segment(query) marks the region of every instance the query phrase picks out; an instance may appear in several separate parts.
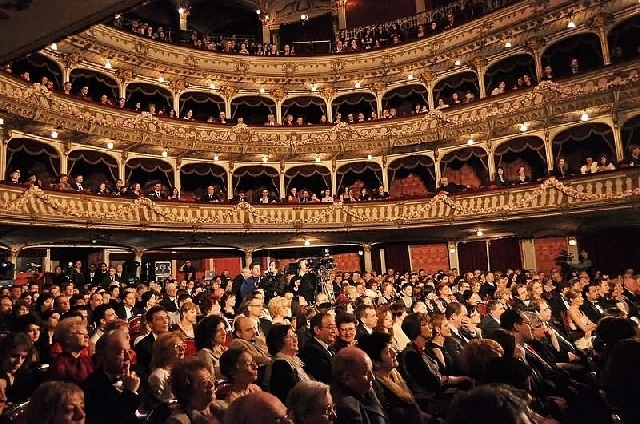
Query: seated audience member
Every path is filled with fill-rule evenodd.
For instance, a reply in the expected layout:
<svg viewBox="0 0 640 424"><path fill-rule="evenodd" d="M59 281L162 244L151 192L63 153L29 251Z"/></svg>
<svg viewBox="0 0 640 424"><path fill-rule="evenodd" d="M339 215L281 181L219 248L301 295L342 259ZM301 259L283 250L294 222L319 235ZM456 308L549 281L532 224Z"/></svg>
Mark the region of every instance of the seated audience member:
<svg viewBox="0 0 640 424"><path fill-rule="evenodd" d="M504 350L497 341L489 339L473 339L463 349L460 355L460 360L463 372L469 377L476 381L486 374L486 369L487 365L496 359L504 356Z"/></svg>
<svg viewBox="0 0 640 424"><path fill-rule="evenodd" d="M146 321L150 326L151 332L135 345L135 350L138 363L142 368L144 372L148 375L151 361L153 345L159 335L168 332L169 326L169 319L168 314L164 307L160 306L152 306L147 312L145 316Z"/></svg>
<svg viewBox="0 0 640 424"><path fill-rule="evenodd" d="M312 377L316 380L329 384L331 383L332 360L335 355L335 352L332 346L335 341L336 327L334 317L327 313L319 313L311 318L310 323L311 330L314 337L307 341L304 348L299 355L304 364L304 370Z"/></svg>
<svg viewBox="0 0 640 424"><path fill-rule="evenodd" d="M373 388L391 424L419 424L425 422L430 418L421 411L404 379L397 369L398 365L396 350L393 348L391 334L375 332L370 335L365 335L358 338L358 347L366 353L373 363L373 372L375 377Z"/></svg>
<svg viewBox="0 0 640 424"><path fill-rule="evenodd" d="M287 413L287 409L283 403L275 396L266 392L254 392L240 398L230 405L224 416L224 424L264 424L268 423L287 424L293 424Z"/></svg>
<svg viewBox="0 0 640 424"><path fill-rule="evenodd" d="M226 349L225 343L227 336L227 330L223 317L216 315L212 315L204 318L195 326L195 341L197 353L197 357L202 361L207 364L210 369L213 370L215 379L218 380L224 378L220 372L220 357Z"/></svg>
<svg viewBox="0 0 640 424"><path fill-rule="evenodd" d="M215 378L207 364L194 357L190 357L176 362L172 368L170 378L171 390L175 395L179 407L174 409L171 416L166 420L166 424L189 424L222 423L226 406L224 402L215 400Z"/></svg>
<svg viewBox="0 0 640 424"><path fill-rule="evenodd" d="M374 378L372 361L364 351L355 347L348 347L341 350L334 358L332 372L331 394L336 405L336 424L366 423L373 424L385 424L389 422L385 411L377 398L373 389Z"/></svg>
<svg viewBox="0 0 640 424"><path fill-rule="evenodd" d="M510 184L508 179L507 178L503 167L498 167L497 169L497 173L495 181L495 185L499 187L502 187L507 186Z"/></svg>
<svg viewBox="0 0 640 424"><path fill-rule="evenodd" d="M240 397L244 396L252 392L261 391L260 387L255 384L258 377L258 368L257 364L250 353L245 349L241 347L230 348L221 355L220 360L220 370L222 374L231 385L226 401L230 404Z"/></svg>
<svg viewBox="0 0 640 424"><path fill-rule="evenodd" d="M93 424L133 423L137 422L136 412L141 400L138 391L140 387L140 379L136 373L131 370L129 335L119 330L114 330L100 338L96 346L96 369L81 385L85 395L86 424Z"/></svg>
<svg viewBox="0 0 640 424"><path fill-rule="evenodd" d="M240 348L245 350L250 353L254 360L259 366L263 366L269 363L271 360L264 338L256 335L256 322L252 319L245 316L238 316L234 323L234 338L228 348Z"/></svg>
<svg viewBox="0 0 640 424"><path fill-rule="evenodd" d="M552 174L556 179L562 179L570 177L572 175L570 170L568 164L565 159L565 158L560 157L562 158L558 158L557 162L554 167Z"/></svg>
<svg viewBox="0 0 640 424"><path fill-rule="evenodd" d="M0 381L6 382L4 394L8 402L14 404L18 404L27 401L38 383L33 372L27 367L27 361L32 350L32 344L29 338L23 333L10 333L0 340Z"/></svg>
<svg viewBox="0 0 640 424"><path fill-rule="evenodd" d="M150 367L151 373L148 378L148 382L153 396L159 401L163 403L167 403L173 400L174 396L171 390L169 379L172 366L179 360L184 359L185 349L185 340L178 332L168 332L158 336L153 346L151 363Z"/></svg>
<svg viewBox="0 0 640 424"><path fill-rule="evenodd" d="M640 356L640 341L637 337L618 342L613 348L609 357L600 376L604 393L608 404L613 407L624 423L635 423L640 422L640 388L637 383L640 379L640 363L638 359Z"/></svg>
<svg viewBox="0 0 640 424"><path fill-rule="evenodd" d="M508 386L482 386L465 393L460 393L451 404L447 416L447 424L494 424L499 423L522 424L529 424L533 422L529 419L531 415L524 394L518 394Z"/></svg>
<svg viewBox="0 0 640 424"><path fill-rule="evenodd" d="M274 358L266 367L264 375L264 387L285 403L290 390L297 384L302 381L309 381L313 379L307 375L303 368L304 365L300 359L296 356L298 351L297 335L290 325L280 324L274 324L268 332L266 342L270 353Z"/></svg>
<svg viewBox="0 0 640 424"><path fill-rule="evenodd" d="M343 313L338 316L336 321L337 325L338 336L333 346L336 353L348 346L353 346L357 345L356 338L358 320L354 314Z"/></svg>
<svg viewBox="0 0 640 424"><path fill-rule="evenodd" d="M25 423L57 424L68 423L85 423L84 398L84 393L76 384L58 381L50 381L42 384L35 390L27 407Z"/></svg>
<svg viewBox="0 0 640 424"><path fill-rule="evenodd" d="M518 173L513 182L516 185L523 184L531 182L531 178L530 177L526 175L526 171L525 168L521 166L518 170Z"/></svg>
<svg viewBox="0 0 640 424"><path fill-rule="evenodd" d="M309 381L297 384L290 392L286 402L289 418L295 424L309 424L313 423L324 424L329 424L334 422L336 418L335 406L330 391L330 386L320 382Z"/></svg>
<svg viewBox="0 0 640 424"><path fill-rule="evenodd" d="M442 177L439 185L436 189L436 192L445 191L449 193L457 193L466 189L470 188L469 186L459 185L449 181L450 180L446 177Z"/></svg>
<svg viewBox="0 0 640 424"><path fill-rule="evenodd" d="M599 156L597 164L597 171L599 172L610 171L614 171L616 168L608 159L607 155L603 154Z"/></svg>
<svg viewBox="0 0 640 424"><path fill-rule="evenodd" d="M61 320L56 327L54 334L54 342L58 344L60 349L58 354L54 353L50 370L51 378L55 380L70 381L79 384L87 378L94 370L93 360L89 355L89 337L86 323L80 317L70 317Z"/></svg>
<svg viewBox="0 0 640 424"><path fill-rule="evenodd" d="M630 143L627 149L629 152L629 156L626 162L628 166L640 166L640 145L634 143Z"/></svg>
<svg viewBox="0 0 640 424"><path fill-rule="evenodd" d="M598 172L598 163L594 162L592 157L588 156L587 156L584 161L585 162L580 169L580 171L582 175L591 174Z"/></svg>

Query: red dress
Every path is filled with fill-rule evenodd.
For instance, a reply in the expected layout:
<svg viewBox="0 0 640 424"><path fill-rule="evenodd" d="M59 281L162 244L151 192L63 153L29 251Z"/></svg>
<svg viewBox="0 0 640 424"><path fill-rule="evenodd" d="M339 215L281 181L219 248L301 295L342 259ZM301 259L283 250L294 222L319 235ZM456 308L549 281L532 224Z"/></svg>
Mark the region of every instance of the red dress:
<svg viewBox="0 0 640 424"><path fill-rule="evenodd" d="M80 351L79 355L75 356L67 352L60 351L59 346L54 345L52 348L52 362L50 368L51 379L71 382L79 384L87 378L95 369L93 361L86 348Z"/></svg>

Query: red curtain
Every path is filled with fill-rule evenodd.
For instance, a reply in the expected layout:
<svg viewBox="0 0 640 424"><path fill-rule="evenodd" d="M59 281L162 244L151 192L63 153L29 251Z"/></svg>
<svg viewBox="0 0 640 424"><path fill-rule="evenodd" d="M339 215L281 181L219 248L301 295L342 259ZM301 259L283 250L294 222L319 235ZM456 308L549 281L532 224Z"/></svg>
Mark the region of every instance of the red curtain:
<svg viewBox="0 0 640 424"><path fill-rule="evenodd" d="M457 250L458 250L459 268L459 273L471 272L475 270L487 271L488 261L487 248L486 241L482 240L481 241L459 242Z"/></svg>
<svg viewBox="0 0 640 424"><path fill-rule="evenodd" d="M228 270L230 276L234 276L239 274L242 266L242 262L240 257L231 257L227 258L215 258L214 261L215 270L217 275L220 275L224 270Z"/></svg>
<svg viewBox="0 0 640 424"><path fill-rule="evenodd" d="M391 268L402 273L406 271L411 271L410 259L408 245L404 244L390 244L384 246L385 255L385 265L387 270Z"/></svg>
<svg viewBox="0 0 640 424"><path fill-rule="evenodd" d="M372 246L371 248L372 270L370 271L374 271L378 273L381 273L381 264L380 251L380 247L378 246Z"/></svg>
<svg viewBox="0 0 640 424"><path fill-rule="evenodd" d="M580 249L584 249L588 252L593 264L590 273L593 274L597 269L614 277L624 272L625 269L632 268L637 274L640 269L640 257L638 253L640 250L640 230L627 228L628 229L605 229L584 234L578 236L578 244Z"/></svg>
<svg viewBox="0 0 640 424"><path fill-rule="evenodd" d="M519 239L515 238L502 238L489 241L489 258L491 271L501 271L505 272L509 269L517 269L522 267L522 259Z"/></svg>

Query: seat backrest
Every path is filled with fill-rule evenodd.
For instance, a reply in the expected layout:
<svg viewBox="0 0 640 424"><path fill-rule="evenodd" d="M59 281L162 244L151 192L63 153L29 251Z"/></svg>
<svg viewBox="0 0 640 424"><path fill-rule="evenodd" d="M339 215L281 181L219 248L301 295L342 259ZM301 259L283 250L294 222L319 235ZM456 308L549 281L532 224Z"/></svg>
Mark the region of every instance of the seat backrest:
<svg viewBox="0 0 640 424"><path fill-rule="evenodd" d="M167 420L179 406L177 403L170 403L172 404L165 403L161 403L155 406L154 406L151 412L147 417L146 422L148 424L164 424Z"/></svg>
<svg viewBox="0 0 640 424"><path fill-rule="evenodd" d="M10 422L13 424L28 424L26 421L26 414L29 402L28 401L23 403L12 406L4 415L8 417Z"/></svg>

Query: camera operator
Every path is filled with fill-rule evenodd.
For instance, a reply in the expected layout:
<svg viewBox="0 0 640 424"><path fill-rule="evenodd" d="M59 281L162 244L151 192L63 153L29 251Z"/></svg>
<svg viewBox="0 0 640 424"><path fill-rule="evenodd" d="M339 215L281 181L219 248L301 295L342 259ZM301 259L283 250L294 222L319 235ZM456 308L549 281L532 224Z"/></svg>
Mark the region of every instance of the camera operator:
<svg viewBox="0 0 640 424"><path fill-rule="evenodd" d="M317 275L308 269L308 263L306 259L298 260L298 273L294 276L291 279L289 287L292 292L304 297L307 302L312 303L314 302L317 289Z"/></svg>
<svg viewBox="0 0 640 424"><path fill-rule="evenodd" d="M264 287L265 303L267 303L274 297L283 295L286 287L286 280L284 274L280 270L280 262L275 260L269 262L268 270L262 281L262 286Z"/></svg>
<svg viewBox="0 0 640 424"><path fill-rule="evenodd" d="M592 262L587 251L584 249L582 249L579 254L580 260L578 263L573 263L573 262L569 264L573 270L585 271L589 272L589 271L592 266Z"/></svg>

